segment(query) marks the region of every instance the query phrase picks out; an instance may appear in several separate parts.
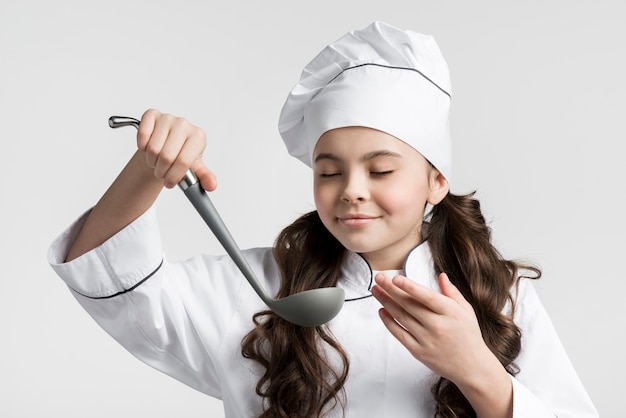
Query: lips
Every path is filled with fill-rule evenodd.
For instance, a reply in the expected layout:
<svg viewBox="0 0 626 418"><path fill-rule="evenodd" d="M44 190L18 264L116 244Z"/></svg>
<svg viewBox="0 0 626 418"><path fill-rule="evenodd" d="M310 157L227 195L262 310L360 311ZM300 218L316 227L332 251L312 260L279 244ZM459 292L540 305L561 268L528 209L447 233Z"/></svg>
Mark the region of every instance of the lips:
<svg viewBox="0 0 626 418"><path fill-rule="evenodd" d="M368 225L380 217L376 216L363 214L347 214L338 217L339 223L345 226L350 227L360 227Z"/></svg>

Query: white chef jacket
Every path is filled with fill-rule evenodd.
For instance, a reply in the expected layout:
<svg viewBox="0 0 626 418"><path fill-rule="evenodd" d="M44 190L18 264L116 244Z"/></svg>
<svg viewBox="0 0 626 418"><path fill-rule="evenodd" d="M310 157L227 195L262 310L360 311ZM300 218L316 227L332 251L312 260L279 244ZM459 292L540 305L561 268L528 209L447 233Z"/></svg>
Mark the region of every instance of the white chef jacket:
<svg viewBox="0 0 626 418"><path fill-rule="evenodd" d="M169 262L163 254L155 210L150 209L135 221L97 248L70 262L64 263L67 252L86 216L81 217L52 243L48 255L49 263L69 287L78 301L103 328L135 356L151 366L206 394L223 400L226 418L259 416L263 401L254 392L261 373L260 365L241 356L241 340L252 327L252 314L267 308L259 298L228 256L198 256L182 262ZM371 296L372 272L366 261L358 254L348 253L343 264L343 275L338 285L346 291L346 302L337 317L330 322L331 330L350 357L350 370L346 385L346 417L434 417L434 404L430 389L437 376L417 360L387 331L378 315L379 303ZM512 379L514 394L514 417L525 418L561 417L598 417L530 281L522 280L516 304L515 321L522 331L522 349L516 363L522 371ZM437 290L438 285L428 244L424 241L407 256L403 270L408 278ZM245 255L262 284L270 294L276 294L279 286L279 272L270 248L248 249ZM342 416L339 407L330 416Z"/></svg>

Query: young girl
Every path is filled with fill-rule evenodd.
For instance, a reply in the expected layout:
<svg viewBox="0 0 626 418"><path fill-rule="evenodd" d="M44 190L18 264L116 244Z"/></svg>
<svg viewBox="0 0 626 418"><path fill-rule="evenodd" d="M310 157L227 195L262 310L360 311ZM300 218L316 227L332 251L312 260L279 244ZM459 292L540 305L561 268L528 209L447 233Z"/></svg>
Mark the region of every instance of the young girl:
<svg viewBox="0 0 626 418"><path fill-rule="evenodd" d="M92 317L127 349L148 364L209 395L222 399L227 417L534 417L592 417L597 416L529 280L541 276L538 269L503 259L490 242L490 232L474 197L450 194L451 162L448 120L450 85L446 63L432 38L377 22L362 30L349 33L327 47L309 63L287 99L280 117L279 129L290 153L313 168L316 211L303 215L280 233L273 248L247 250L245 255L269 292L279 298L307 289L338 285L347 292L343 310L327 325L309 328L293 325L267 309L228 257L200 256L181 262L169 262L162 254L153 204L163 187L173 188L191 166L206 191L216 189L216 179L201 160L205 144L204 132L183 119L150 110L143 115L137 137L138 150L96 206L61 235L50 247L49 261Z"/></svg>

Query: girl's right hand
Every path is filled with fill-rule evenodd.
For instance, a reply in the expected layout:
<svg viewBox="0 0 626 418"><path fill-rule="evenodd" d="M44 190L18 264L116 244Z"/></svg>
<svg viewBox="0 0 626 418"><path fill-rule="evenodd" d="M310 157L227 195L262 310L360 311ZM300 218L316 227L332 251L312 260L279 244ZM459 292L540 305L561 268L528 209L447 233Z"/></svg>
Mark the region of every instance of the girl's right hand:
<svg viewBox="0 0 626 418"><path fill-rule="evenodd" d="M185 119L162 113L154 109L149 109L143 114L137 135L137 144L138 150L143 156L147 167L151 169L155 178L162 181L165 187L172 188L183 178L187 170L191 168L198 178L201 185L206 191L213 191L217 186L216 177L206 166L202 160L202 154L206 146L206 136L203 130L191 124Z"/></svg>
<svg viewBox="0 0 626 418"><path fill-rule="evenodd" d="M206 145L206 138L204 132L184 119L161 113L150 108L142 117L137 136L138 150L111 185L89 214L66 255L67 262L100 245L132 222L152 206L164 187L172 188L182 179L189 168L193 170L203 188L208 191L215 190L217 183L214 174L206 167L201 158Z"/></svg>

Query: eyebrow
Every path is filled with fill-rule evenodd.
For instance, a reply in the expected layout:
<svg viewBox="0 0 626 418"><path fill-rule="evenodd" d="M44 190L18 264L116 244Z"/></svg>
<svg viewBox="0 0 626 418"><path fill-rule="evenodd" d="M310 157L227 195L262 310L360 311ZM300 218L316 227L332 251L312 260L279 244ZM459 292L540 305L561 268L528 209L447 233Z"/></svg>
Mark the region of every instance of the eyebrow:
<svg viewBox="0 0 626 418"><path fill-rule="evenodd" d="M387 150L377 150L365 154L359 159L363 162L369 161L375 158L380 157L386 157L401 158L402 156L401 154ZM329 160L338 162L342 161L340 157L334 154L330 153L320 153L315 157L314 162L316 163L321 160Z"/></svg>

